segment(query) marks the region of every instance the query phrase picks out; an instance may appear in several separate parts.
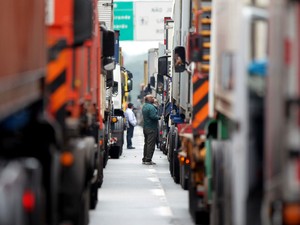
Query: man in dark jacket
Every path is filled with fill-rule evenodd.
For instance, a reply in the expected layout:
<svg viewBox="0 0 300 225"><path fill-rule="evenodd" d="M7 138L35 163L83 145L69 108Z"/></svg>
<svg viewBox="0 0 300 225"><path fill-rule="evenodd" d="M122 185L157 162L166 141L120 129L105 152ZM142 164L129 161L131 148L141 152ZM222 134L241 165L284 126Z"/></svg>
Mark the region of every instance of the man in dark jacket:
<svg viewBox="0 0 300 225"><path fill-rule="evenodd" d="M153 104L154 102L154 97L151 95L147 95L145 98L145 103L142 109L143 118L144 122L143 128L144 138L144 147L143 160L142 158L143 164L149 165L153 165L155 164L152 160L153 154L154 154L158 125L157 121L161 118L157 115L157 111Z"/></svg>

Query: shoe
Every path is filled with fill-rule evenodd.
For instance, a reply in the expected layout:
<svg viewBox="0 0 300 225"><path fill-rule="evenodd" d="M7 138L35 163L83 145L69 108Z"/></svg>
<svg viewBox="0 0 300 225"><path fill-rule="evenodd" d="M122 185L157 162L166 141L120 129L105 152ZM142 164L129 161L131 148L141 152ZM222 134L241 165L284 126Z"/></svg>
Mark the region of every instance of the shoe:
<svg viewBox="0 0 300 225"><path fill-rule="evenodd" d="M127 147L127 149L135 149L135 147L129 146L131 147Z"/></svg>
<svg viewBox="0 0 300 225"><path fill-rule="evenodd" d="M156 163L152 161L148 162L144 162L145 165L156 165Z"/></svg>

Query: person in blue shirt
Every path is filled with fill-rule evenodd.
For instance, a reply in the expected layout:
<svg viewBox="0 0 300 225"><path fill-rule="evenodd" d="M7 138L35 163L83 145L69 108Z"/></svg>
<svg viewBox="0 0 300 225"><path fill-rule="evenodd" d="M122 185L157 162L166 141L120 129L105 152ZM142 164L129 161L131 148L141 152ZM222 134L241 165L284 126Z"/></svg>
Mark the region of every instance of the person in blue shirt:
<svg viewBox="0 0 300 225"><path fill-rule="evenodd" d="M157 113L157 111L154 105L153 104L155 99L152 95L149 95L145 96L145 104L143 105L142 112L144 122L143 125L144 141L144 145L143 160L142 158L143 164L149 165L153 165L155 164L152 160L155 148L157 134L158 128L158 121L160 118Z"/></svg>

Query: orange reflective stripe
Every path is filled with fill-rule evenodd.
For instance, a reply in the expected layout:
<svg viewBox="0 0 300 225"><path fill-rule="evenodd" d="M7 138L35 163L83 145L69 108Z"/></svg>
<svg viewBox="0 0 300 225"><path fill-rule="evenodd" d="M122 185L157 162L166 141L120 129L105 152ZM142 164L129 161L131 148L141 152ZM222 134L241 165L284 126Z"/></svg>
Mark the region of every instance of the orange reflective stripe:
<svg viewBox="0 0 300 225"><path fill-rule="evenodd" d="M193 97L193 106L197 105L200 100L204 98L203 97L207 95L208 94L208 90L209 86L208 81L205 81L195 92L194 90Z"/></svg>
<svg viewBox="0 0 300 225"><path fill-rule="evenodd" d="M57 59L55 61L49 62L47 70L48 70L46 79L46 83L50 83L58 77L66 67L66 52L62 51L59 55Z"/></svg>
<svg viewBox="0 0 300 225"><path fill-rule="evenodd" d="M208 116L208 103L206 103L199 112L195 114L194 119L192 124L193 128L198 128L201 124L201 123L205 121L205 120Z"/></svg>
<svg viewBox="0 0 300 225"><path fill-rule="evenodd" d="M50 98L51 104L51 109L50 109L52 113L55 113L66 103L67 99L67 85L65 84L63 84L52 94Z"/></svg>

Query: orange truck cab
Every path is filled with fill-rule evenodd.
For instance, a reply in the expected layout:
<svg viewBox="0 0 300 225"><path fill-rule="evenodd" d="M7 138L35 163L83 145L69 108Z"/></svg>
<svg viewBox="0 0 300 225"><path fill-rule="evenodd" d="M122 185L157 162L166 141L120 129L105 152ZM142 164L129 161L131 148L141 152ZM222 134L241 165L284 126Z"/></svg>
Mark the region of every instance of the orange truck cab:
<svg viewBox="0 0 300 225"><path fill-rule="evenodd" d="M98 143L98 130L101 125L97 111L97 77L100 69L100 39L98 21L92 18L97 18L97 1L69 0L63 2L55 0L47 3L47 15L48 65L46 80L47 106L47 113L52 119L57 128L55 132L60 139L56 145L58 152L53 158L57 179L54 184L55 190L49 190L56 200L53 203L55 210L50 212L50 219L54 218L54 223L70 222L72 224L84 225L89 223L89 208L95 208L97 201L97 191L102 182L100 163L100 149Z"/></svg>
<svg viewBox="0 0 300 225"><path fill-rule="evenodd" d="M87 225L89 221L89 209L95 208L97 201L97 192L103 180L100 138L103 131L102 117L100 113L102 94L100 90L101 56L101 44L97 2L96 0L48 0L44 1L36 0L12 0L0 2L0 28L5 31L0 34L0 57L1 61L0 82L0 224L39 225L47 224L56 225L60 224L81 225Z"/></svg>

